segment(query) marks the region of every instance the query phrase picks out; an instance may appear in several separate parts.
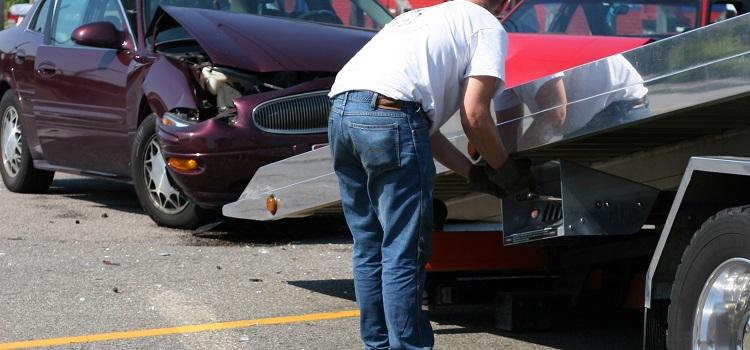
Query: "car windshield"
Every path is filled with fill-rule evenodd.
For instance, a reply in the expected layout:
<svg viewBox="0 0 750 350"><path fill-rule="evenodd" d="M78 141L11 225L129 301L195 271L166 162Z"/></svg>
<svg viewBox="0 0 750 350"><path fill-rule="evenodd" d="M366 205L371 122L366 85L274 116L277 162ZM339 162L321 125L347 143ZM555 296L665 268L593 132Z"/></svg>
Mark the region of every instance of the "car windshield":
<svg viewBox="0 0 750 350"><path fill-rule="evenodd" d="M510 32L535 33L551 33L581 35L624 36L647 37L659 38L681 33L696 27L698 23L699 4L696 0L622 1L590 0L525 0L502 21L505 29Z"/></svg>
<svg viewBox="0 0 750 350"><path fill-rule="evenodd" d="M146 17L146 23L150 23L159 5L219 10L224 11L286 18L370 29L380 29L393 18L390 14L374 0L145 0Z"/></svg>

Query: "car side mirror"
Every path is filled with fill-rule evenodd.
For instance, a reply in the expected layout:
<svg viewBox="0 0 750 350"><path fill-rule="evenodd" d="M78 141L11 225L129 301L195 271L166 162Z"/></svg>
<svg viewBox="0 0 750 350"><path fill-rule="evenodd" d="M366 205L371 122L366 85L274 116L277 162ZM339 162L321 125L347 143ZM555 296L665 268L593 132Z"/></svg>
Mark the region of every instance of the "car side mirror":
<svg viewBox="0 0 750 350"><path fill-rule="evenodd" d="M102 48L107 48L121 50L123 46L124 37L123 32L119 30L110 22L95 22L82 25L76 28L73 32L71 37L74 42L80 45Z"/></svg>

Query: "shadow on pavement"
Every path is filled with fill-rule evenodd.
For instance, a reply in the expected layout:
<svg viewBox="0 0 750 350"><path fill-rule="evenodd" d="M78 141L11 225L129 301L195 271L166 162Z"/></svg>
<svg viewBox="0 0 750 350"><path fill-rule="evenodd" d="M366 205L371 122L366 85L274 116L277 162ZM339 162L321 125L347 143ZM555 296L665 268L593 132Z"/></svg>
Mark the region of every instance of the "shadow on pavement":
<svg viewBox="0 0 750 350"><path fill-rule="evenodd" d="M267 245L290 244L351 243L351 238L342 217L332 216L333 217L289 219L272 222L261 222L217 217L218 225L205 231L180 231L186 234L186 244L200 246L250 244ZM89 202L103 209L141 214L145 215L133 188L130 184L102 179L81 177L56 178L47 194L59 195L72 199ZM77 218L81 214L64 208L64 204L39 204L40 208L48 210L56 209L62 213L55 218Z"/></svg>
<svg viewBox="0 0 750 350"><path fill-rule="evenodd" d="M572 311L557 317L552 329L541 331L511 332L498 329L495 325L495 315L492 305L465 305L429 312L430 319L440 325L435 331L435 335L468 334L490 334L556 349L571 350L598 350L602 349L613 350L640 349L643 313L635 311L610 311L606 312ZM288 284L314 292L351 301L355 301L353 280L349 279L337 279L335 280L321 280L287 281Z"/></svg>
<svg viewBox="0 0 750 350"><path fill-rule="evenodd" d="M71 178L55 179L47 194L56 195L61 195L73 199L86 201L94 203L103 208L131 213L143 213L134 190L132 186L128 184L119 182L98 179L86 178Z"/></svg>
<svg viewBox="0 0 750 350"><path fill-rule="evenodd" d="M206 232L193 232L192 235L195 239L196 245L258 244L274 245L291 244L320 244L324 243L345 244L351 243L352 239L342 218L334 217L288 219L267 222L231 219L225 218L221 224Z"/></svg>
<svg viewBox="0 0 750 350"><path fill-rule="evenodd" d="M315 280L293 281L286 281L290 285L318 293L351 301L356 301L353 280L351 279L335 279L333 280Z"/></svg>
<svg viewBox="0 0 750 350"><path fill-rule="evenodd" d="M449 328L437 329L435 334L463 334L486 333L552 348L567 350L619 350L640 349L642 345L642 312L614 311L594 313L586 313L573 311L558 320L551 329L540 331L525 331L513 332L500 330L495 327L495 320L491 308L484 307L483 310L479 308L468 308L462 311L450 313L442 312L438 314L430 313L431 320Z"/></svg>

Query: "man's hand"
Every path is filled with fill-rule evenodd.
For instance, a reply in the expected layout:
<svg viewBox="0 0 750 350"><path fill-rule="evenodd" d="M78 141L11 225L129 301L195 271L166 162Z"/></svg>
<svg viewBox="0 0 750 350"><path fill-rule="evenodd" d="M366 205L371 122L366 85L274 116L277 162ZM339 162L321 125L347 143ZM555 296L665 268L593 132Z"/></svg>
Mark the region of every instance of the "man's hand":
<svg viewBox="0 0 750 350"><path fill-rule="evenodd" d="M537 186L530 169L531 162L527 159L508 159L499 169L495 170L486 168L488 180L499 187L508 194L519 192L524 190L533 191Z"/></svg>
<svg viewBox="0 0 750 350"><path fill-rule="evenodd" d="M469 187L472 191L489 194L501 198L502 198L508 194L496 184L490 181L488 174L492 173L495 171L485 164L481 165L475 164L471 166L469 177Z"/></svg>

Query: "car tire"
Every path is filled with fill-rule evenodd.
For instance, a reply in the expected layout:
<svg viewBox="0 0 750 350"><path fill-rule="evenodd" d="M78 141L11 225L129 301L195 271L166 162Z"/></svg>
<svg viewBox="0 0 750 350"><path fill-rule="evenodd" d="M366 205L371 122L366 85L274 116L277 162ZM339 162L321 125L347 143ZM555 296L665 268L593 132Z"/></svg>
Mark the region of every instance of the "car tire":
<svg viewBox="0 0 750 350"><path fill-rule="evenodd" d="M0 157L3 163L0 167L0 173L7 189L13 192L24 193L44 193L49 189L54 177L54 172L42 170L34 168L30 152L22 134L21 121L22 116L20 107L17 101L15 90L7 90L0 101L0 134L2 138L0 142Z"/></svg>
<svg viewBox="0 0 750 350"><path fill-rule="evenodd" d="M684 252L676 273L671 293L671 301L668 312L667 348L677 350L699 348L695 344L713 343L718 348L727 349L741 348L750 341L750 333L745 333L750 299L750 206L742 206L723 210L708 219L696 233Z"/></svg>
<svg viewBox="0 0 750 350"><path fill-rule="evenodd" d="M131 159L132 177L137 196L142 207L157 225L166 227L184 229L193 229L203 224L208 217L209 211L200 208L173 185L173 181L168 176L165 162L162 156L156 135L156 116L152 113L140 124L135 137Z"/></svg>

